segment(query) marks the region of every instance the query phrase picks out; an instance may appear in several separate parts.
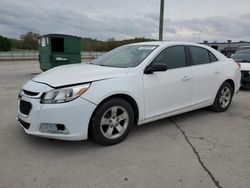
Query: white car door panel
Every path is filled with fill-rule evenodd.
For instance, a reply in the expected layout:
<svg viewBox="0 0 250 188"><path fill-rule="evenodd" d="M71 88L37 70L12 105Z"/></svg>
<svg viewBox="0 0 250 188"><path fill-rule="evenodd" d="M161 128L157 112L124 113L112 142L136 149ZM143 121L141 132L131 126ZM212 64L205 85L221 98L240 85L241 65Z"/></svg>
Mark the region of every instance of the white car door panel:
<svg viewBox="0 0 250 188"><path fill-rule="evenodd" d="M148 75L144 75L144 85L145 107L145 114L146 118L149 118L168 113L187 107L191 105L192 89L192 82L193 84L191 67L183 67L185 68L180 68L169 70L165 72L157 72L153 74Z"/></svg>
<svg viewBox="0 0 250 188"><path fill-rule="evenodd" d="M164 72L155 72L152 74L143 74L144 89L145 111L145 119L150 118L168 113L187 107L191 105L192 93L192 71L191 67L187 67L186 59L187 61L186 52L184 46L172 46L165 49L153 60L152 64L165 64L168 66L168 70Z"/></svg>
<svg viewBox="0 0 250 188"><path fill-rule="evenodd" d="M203 103L213 102L214 99L218 89L219 85L220 76L222 72L221 68L215 63L209 63L211 64L197 65L192 67L193 71L193 78L194 80L192 101L193 105Z"/></svg>
<svg viewBox="0 0 250 188"><path fill-rule="evenodd" d="M216 57L214 56L206 49L198 47L189 47L192 58L193 66L192 65L193 79L193 88L192 101L192 105L202 105L202 104L206 105L211 104L214 100L220 83L222 71L223 71L221 66L219 61L218 63Z"/></svg>

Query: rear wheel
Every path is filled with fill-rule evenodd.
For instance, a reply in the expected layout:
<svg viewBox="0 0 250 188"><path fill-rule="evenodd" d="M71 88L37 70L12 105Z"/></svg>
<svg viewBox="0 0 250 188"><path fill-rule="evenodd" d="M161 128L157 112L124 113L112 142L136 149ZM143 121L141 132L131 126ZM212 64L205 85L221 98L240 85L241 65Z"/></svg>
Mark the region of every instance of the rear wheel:
<svg viewBox="0 0 250 188"><path fill-rule="evenodd" d="M218 91L214 102L212 106L211 107L212 110L218 112L223 112L227 110L230 105L232 101L233 93L233 88L231 84L227 82L224 82L221 87L220 87Z"/></svg>
<svg viewBox="0 0 250 188"><path fill-rule="evenodd" d="M134 122L134 115L133 110L129 103L123 99L118 98L114 98L100 105L95 112L91 120L91 126L92 134L94 138L95 141L103 145L111 145L116 144L120 142L126 138Z"/></svg>

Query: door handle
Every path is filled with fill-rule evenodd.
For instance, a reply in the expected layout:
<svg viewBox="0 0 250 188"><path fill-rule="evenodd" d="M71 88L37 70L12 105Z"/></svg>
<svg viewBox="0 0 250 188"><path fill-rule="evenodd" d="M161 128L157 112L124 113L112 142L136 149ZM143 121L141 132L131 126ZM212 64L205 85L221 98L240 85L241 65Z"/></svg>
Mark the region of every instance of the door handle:
<svg viewBox="0 0 250 188"><path fill-rule="evenodd" d="M184 81L187 81L191 79L191 77L189 76L185 76L181 79Z"/></svg>
<svg viewBox="0 0 250 188"><path fill-rule="evenodd" d="M220 70L216 69L214 73L216 74L220 74L222 72Z"/></svg>

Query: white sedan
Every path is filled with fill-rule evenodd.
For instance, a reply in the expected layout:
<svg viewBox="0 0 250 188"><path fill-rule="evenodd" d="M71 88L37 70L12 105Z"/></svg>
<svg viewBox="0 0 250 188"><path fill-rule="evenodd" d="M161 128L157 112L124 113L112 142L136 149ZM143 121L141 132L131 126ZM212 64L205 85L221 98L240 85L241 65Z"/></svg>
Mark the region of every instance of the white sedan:
<svg viewBox="0 0 250 188"><path fill-rule="evenodd" d="M209 106L215 111L223 112L230 106L232 99L239 89L241 76L239 66L232 60L227 58L217 51L207 46L192 43L170 42L146 42L122 46L109 52L88 64L66 65L49 70L29 80L23 87L19 94L18 111L18 119L24 129L28 134L55 139L68 140L85 140L91 135L100 144L109 145L118 143L126 137L133 125L139 125L182 113Z"/></svg>
<svg viewBox="0 0 250 188"><path fill-rule="evenodd" d="M232 59L234 59L234 61L239 63L241 67L241 75L242 73L241 80L241 84L242 88L246 89L250 89L250 51L249 49L247 50L241 50L231 56Z"/></svg>

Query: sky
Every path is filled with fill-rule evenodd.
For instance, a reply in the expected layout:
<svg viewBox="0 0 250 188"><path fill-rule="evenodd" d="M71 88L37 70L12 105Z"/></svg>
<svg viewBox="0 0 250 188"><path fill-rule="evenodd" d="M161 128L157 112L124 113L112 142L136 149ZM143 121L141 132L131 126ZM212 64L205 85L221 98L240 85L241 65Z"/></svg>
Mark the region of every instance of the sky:
<svg viewBox="0 0 250 188"><path fill-rule="evenodd" d="M72 0L5 0L0 0L0 35L11 38L19 38L21 34L31 31L41 34L56 33L68 34L93 38L100 40L106 40L112 38L119 40L137 37L142 37L156 39L158 38L159 20L160 0ZM164 40L188 41L199 42L204 40L222 42L229 40L238 41L243 40L250 41L250 0L165 0L164 29Z"/></svg>

